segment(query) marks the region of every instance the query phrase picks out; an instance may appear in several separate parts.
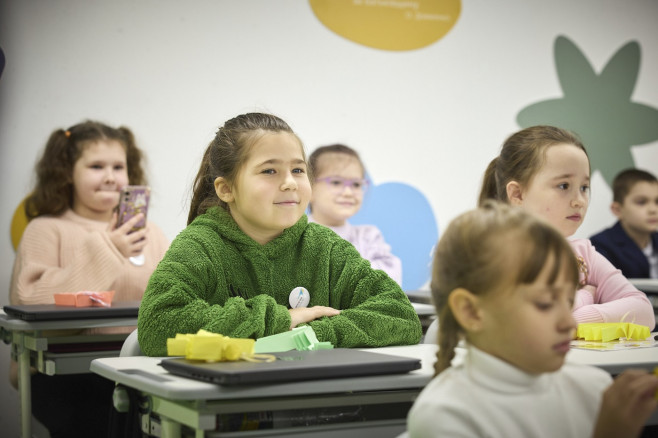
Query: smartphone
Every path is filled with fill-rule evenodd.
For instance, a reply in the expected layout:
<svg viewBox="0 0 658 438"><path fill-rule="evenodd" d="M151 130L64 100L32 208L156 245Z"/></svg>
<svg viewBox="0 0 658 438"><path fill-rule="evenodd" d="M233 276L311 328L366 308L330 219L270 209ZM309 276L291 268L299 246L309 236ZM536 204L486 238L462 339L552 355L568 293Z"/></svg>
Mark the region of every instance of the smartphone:
<svg viewBox="0 0 658 438"><path fill-rule="evenodd" d="M141 212L144 216L140 221L136 223L131 232L136 231L145 227L150 197L150 187L138 185L130 185L123 187L120 193L120 199L118 209L118 214L117 227L119 227Z"/></svg>

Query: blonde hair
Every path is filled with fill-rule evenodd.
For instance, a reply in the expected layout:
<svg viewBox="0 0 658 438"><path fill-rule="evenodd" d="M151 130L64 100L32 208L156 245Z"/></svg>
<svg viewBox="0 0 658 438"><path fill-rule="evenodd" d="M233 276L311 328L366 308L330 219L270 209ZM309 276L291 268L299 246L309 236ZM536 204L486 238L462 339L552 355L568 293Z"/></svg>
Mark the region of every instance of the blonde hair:
<svg viewBox="0 0 658 438"><path fill-rule="evenodd" d="M442 236L435 251L431 284L431 290L439 321L437 362L435 368L436 375L448 368L455 355L455 348L464 333L448 305L448 298L453 290L463 288L476 295L485 295L507 284L516 285L533 283L542 271L549 260L553 260L549 280L552 285L561 272L565 272L575 288L578 283L578 268L575 256L569 244L557 230L541 222L522 210L499 202L487 201L480 207L462 214L451 222ZM520 263L510 268L510 251L515 253Z"/></svg>

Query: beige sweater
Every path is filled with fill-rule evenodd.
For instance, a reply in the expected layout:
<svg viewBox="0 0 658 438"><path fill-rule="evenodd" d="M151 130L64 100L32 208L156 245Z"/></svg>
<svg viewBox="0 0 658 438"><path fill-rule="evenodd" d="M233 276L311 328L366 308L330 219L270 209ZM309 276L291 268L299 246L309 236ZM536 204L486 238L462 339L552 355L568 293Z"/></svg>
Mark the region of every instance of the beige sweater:
<svg viewBox="0 0 658 438"><path fill-rule="evenodd" d="M135 266L116 249L106 232L108 223L84 218L69 210L59 217L43 216L30 221L24 232L17 252L12 275L10 294L10 303L15 304L45 304L54 303L54 293L63 292L115 290L114 301L133 301L141 299L150 276L167 249L169 243L162 230L152 222L148 223L147 245L144 250L145 262L143 266Z"/></svg>

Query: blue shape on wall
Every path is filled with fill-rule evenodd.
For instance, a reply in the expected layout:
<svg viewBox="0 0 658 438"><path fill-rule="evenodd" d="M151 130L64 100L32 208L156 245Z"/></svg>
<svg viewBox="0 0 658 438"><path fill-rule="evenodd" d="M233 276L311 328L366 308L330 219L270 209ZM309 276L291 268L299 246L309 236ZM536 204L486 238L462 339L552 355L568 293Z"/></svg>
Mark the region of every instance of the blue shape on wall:
<svg viewBox="0 0 658 438"><path fill-rule="evenodd" d="M353 224L372 224L377 226L392 249L393 253L401 259L403 271L402 289L407 290L415 290L426 284L430 278L433 249L438 239L438 227L431 206L423 194L412 186L402 183L390 182L377 185L372 185L365 197L362 207L358 213L348 220Z"/></svg>

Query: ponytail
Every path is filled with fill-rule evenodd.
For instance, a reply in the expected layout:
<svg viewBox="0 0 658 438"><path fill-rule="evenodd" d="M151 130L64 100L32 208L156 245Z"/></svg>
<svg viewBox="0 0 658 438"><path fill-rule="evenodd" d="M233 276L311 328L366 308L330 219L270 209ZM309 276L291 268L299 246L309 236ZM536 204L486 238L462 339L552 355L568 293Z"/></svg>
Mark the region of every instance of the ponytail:
<svg viewBox="0 0 658 438"><path fill-rule="evenodd" d="M482 206L484 202L489 199L499 199L498 192L498 188L496 178L496 169L498 161L498 156L491 161L486 170L484 174L483 181L478 201L478 205Z"/></svg>
<svg viewBox="0 0 658 438"><path fill-rule="evenodd" d="M447 303L442 308L439 317L438 344L439 348L436 355L437 359L434 366L435 370L435 376L440 374L441 372L450 367L452 361L455 356L455 349L458 345L461 328L452 313Z"/></svg>
<svg viewBox="0 0 658 438"><path fill-rule="evenodd" d="M121 137L126 149L126 158L129 184L134 185L142 185L147 183L141 163L143 156L142 151L137 147L134 135L130 129L122 126L117 129L118 132Z"/></svg>
<svg viewBox="0 0 658 438"><path fill-rule="evenodd" d="M195 178L193 186L193 195L188 216L188 225L198 216L204 213L207 209L213 205L219 205L223 202L216 195L214 184L214 179L211 172L211 151L213 144L211 143L207 148L205 152L198 172Z"/></svg>
<svg viewBox="0 0 658 438"><path fill-rule="evenodd" d="M64 213L73 203L73 184L72 177L74 164L80 154L75 144L71 139L71 132L59 129L52 132L46 144L43 154L35 166L35 171L37 179L36 185L31 193L26 199L24 206L26 215L29 220L42 215L58 215Z"/></svg>

